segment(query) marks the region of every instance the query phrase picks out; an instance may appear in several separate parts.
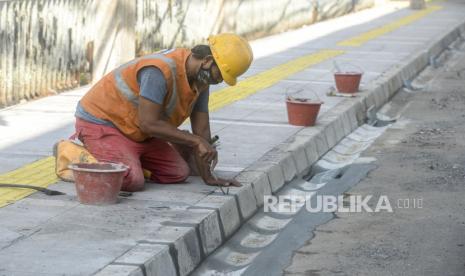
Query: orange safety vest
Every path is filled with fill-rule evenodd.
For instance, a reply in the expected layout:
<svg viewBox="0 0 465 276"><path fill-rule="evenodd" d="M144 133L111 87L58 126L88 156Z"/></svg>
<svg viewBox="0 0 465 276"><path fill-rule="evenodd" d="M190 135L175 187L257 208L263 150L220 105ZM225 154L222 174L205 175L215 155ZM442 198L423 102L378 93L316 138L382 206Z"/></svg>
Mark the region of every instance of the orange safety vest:
<svg viewBox="0 0 465 276"><path fill-rule="evenodd" d="M183 123L190 115L194 104L199 96L199 92L195 89L191 88L188 81L185 67L186 61L191 52L187 49L176 49L143 56L122 65L105 76L92 87L81 100L80 103L85 111L98 118L112 122L124 135L137 142L141 142L150 137L139 129L139 122L138 111L140 88L137 81L137 75L138 71L147 66L156 66L163 74L167 84L167 94L163 103L163 107L166 119L169 123L177 127Z"/></svg>

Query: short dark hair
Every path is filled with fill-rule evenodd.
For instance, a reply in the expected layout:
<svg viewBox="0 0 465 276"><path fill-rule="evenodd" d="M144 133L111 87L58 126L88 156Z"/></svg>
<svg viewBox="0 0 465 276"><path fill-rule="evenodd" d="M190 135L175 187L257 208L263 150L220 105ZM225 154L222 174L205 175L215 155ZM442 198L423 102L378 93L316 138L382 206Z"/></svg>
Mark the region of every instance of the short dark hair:
<svg viewBox="0 0 465 276"><path fill-rule="evenodd" d="M202 59L206 57L207 56L212 55L212 53L209 45L195 45L191 50L191 51L193 55L196 59Z"/></svg>

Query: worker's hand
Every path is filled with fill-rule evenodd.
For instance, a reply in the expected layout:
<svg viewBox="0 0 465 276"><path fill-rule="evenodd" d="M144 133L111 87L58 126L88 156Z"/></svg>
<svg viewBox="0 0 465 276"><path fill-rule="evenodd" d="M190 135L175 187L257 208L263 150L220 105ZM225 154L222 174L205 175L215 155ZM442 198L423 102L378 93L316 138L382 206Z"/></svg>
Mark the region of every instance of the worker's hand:
<svg viewBox="0 0 465 276"><path fill-rule="evenodd" d="M217 159L217 154L218 156L217 150L209 143L204 139L200 137L199 138L197 145L196 143L195 149L195 153L198 154L201 159L208 164L211 164L213 160Z"/></svg>
<svg viewBox="0 0 465 276"><path fill-rule="evenodd" d="M204 180L206 185L215 186L230 187L232 186L237 187L241 187L242 185L237 181L233 179L229 179L213 178L214 177Z"/></svg>

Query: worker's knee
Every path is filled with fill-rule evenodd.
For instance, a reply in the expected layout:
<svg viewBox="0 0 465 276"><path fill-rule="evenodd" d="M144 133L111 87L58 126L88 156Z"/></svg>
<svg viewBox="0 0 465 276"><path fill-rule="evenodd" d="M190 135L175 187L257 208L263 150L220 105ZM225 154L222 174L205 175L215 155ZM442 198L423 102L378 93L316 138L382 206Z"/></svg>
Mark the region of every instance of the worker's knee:
<svg viewBox="0 0 465 276"><path fill-rule="evenodd" d="M173 167L168 170L161 172L159 172L152 174L152 180L159 183L164 184L166 184L181 183L186 181L190 174L190 169L187 163L186 162L182 162Z"/></svg>
<svg viewBox="0 0 465 276"><path fill-rule="evenodd" d="M188 164L186 163L182 163L179 167L177 171L177 174L175 175L176 181L172 181L175 183L184 182L186 181L190 174L190 169Z"/></svg>
<svg viewBox="0 0 465 276"><path fill-rule="evenodd" d="M121 190L123 191L132 192L140 191L144 189L144 185L145 181L143 173L141 170L130 170L128 174L125 176Z"/></svg>

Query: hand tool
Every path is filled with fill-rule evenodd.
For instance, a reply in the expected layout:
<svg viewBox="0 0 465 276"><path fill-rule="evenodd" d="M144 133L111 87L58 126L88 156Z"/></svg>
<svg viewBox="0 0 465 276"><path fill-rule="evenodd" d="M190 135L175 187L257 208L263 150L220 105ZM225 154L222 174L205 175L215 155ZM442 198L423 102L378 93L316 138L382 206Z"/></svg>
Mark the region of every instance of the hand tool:
<svg viewBox="0 0 465 276"><path fill-rule="evenodd" d="M0 183L0 188L22 188L31 189L42 192L43 193L50 196L60 195L64 195L66 194L59 191L53 190L37 186L28 185L20 184L12 184Z"/></svg>

